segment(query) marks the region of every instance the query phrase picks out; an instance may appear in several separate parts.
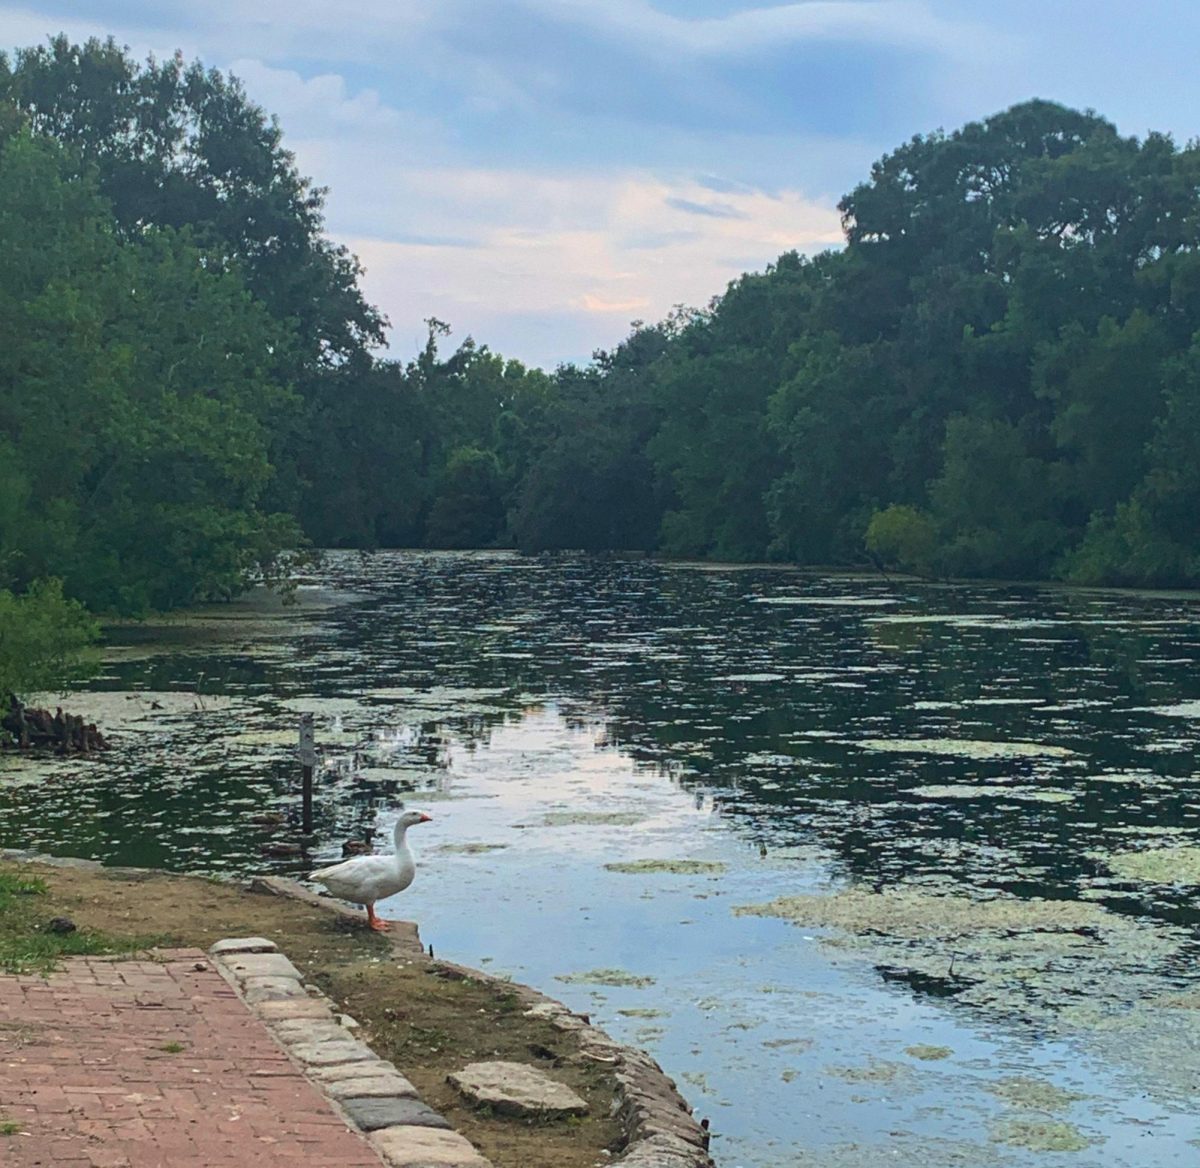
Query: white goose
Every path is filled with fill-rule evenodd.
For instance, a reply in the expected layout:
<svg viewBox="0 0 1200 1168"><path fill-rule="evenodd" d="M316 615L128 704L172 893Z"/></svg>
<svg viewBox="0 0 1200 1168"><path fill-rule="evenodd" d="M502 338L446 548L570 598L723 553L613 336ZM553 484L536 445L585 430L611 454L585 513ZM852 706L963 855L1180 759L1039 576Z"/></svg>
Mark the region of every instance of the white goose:
<svg viewBox="0 0 1200 1168"><path fill-rule="evenodd" d="M407 828L431 820L431 816L417 811L409 811L401 815L395 824L394 837L395 846L393 855L360 856L311 872L309 878L324 885L334 896L366 907L368 926L377 931L387 931L388 924L374 914L375 902L405 890L413 881L415 874L415 861L406 841Z"/></svg>

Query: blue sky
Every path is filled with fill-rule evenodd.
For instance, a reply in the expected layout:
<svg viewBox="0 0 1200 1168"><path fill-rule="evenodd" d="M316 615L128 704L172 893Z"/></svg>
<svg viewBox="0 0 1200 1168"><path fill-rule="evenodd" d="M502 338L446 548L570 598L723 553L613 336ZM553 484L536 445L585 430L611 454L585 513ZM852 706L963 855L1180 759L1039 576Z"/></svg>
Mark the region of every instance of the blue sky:
<svg viewBox="0 0 1200 1168"><path fill-rule="evenodd" d="M80 0L0 1L0 45L16 48L62 30L76 38L111 34L140 56L176 50L242 77L252 98L279 117L301 170L329 189L326 225L365 263L367 294L391 319L392 355L406 359L420 345L424 318L433 314L503 354L548 367L618 343L634 318L656 320L678 303L703 304L743 270L760 269L784 250L816 251L840 241L836 199L867 175L871 161L917 132L955 127L1035 95L1095 109L1132 135L1162 129L1185 141L1200 134L1200 4L1187 0L815 0L794 4L724 0Z"/></svg>

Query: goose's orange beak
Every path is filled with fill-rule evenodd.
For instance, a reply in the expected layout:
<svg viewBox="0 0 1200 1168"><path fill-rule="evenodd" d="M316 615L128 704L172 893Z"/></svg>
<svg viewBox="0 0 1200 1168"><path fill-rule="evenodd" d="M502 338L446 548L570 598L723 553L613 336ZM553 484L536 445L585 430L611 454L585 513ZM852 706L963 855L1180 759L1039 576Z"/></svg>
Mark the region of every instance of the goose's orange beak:
<svg viewBox="0 0 1200 1168"><path fill-rule="evenodd" d="M432 817L422 812L419 822L428 822L432 821Z"/></svg>

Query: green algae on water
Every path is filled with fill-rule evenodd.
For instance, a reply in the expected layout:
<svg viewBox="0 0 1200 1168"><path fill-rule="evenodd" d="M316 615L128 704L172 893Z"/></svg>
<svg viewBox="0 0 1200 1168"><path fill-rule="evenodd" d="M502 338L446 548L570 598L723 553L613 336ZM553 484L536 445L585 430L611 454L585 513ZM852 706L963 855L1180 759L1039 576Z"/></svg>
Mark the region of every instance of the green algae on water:
<svg viewBox="0 0 1200 1168"><path fill-rule="evenodd" d="M924 1044L916 1044L905 1048L905 1052L912 1057L924 1061L933 1061L940 1060L950 1057L953 1052L950 1047Z"/></svg>
<svg viewBox="0 0 1200 1168"><path fill-rule="evenodd" d="M439 846L436 851L440 853L451 854L474 855L486 854L494 851L506 849L510 845L502 843L464 842L466 843L450 843Z"/></svg>
<svg viewBox="0 0 1200 1168"><path fill-rule="evenodd" d="M1200 885L1200 845L1180 845L1178 846L1156 847L1147 850L1110 853L1092 853L1092 858L1099 860L1120 879L1141 883L1164 885Z"/></svg>
<svg viewBox="0 0 1200 1168"><path fill-rule="evenodd" d="M820 943L890 970L890 976L952 994L954 1001L993 1010L1007 1017L1028 1017L1032 1010L1054 1033L1092 1028L1127 1011L1129 1002L1156 991L1161 975L1159 967L1176 960L1186 937L1185 931L1112 912L1091 901L1027 899L1006 895L968 896L948 881L876 892L856 886L832 894L784 896L768 903L735 907L735 914L779 917L797 924L832 930ZM1079 1010L1081 985L1087 987L1087 1016Z"/></svg>
<svg viewBox="0 0 1200 1168"><path fill-rule="evenodd" d="M981 760L1038 757L1066 758L1075 756L1075 752L1063 747L1025 741L999 741L945 738L896 738L892 739L862 739L851 743L860 748L877 752L898 753L912 753L963 757Z"/></svg>
<svg viewBox="0 0 1200 1168"><path fill-rule="evenodd" d="M604 812L563 811L559 812L547 812L536 826L632 826L642 821L645 816L635 812ZM535 826L530 823L513 826Z"/></svg>
<svg viewBox="0 0 1200 1168"><path fill-rule="evenodd" d="M693 860L666 860L644 859L644 860L610 863L603 865L609 871L628 874L661 873L688 875L719 874L726 871L727 865L723 863Z"/></svg>
<svg viewBox="0 0 1200 1168"><path fill-rule="evenodd" d="M1041 1152L1070 1152L1081 1151L1098 1142L1086 1136L1074 1125L1061 1120L1051 1120L1035 1117L1013 1117L993 1124L991 1137L994 1142Z"/></svg>
<svg viewBox="0 0 1200 1168"><path fill-rule="evenodd" d="M1025 786L950 784L946 785L928 785L909 789L905 793L918 798L940 801L945 800L989 798L1049 803L1071 802L1076 796L1071 792L1055 789L1044 789Z"/></svg>
<svg viewBox="0 0 1200 1168"><path fill-rule="evenodd" d="M1024 1110L1051 1112L1064 1110L1083 1097L1046 1081L1024 1076L1013 1076L985 1084L985 1089L1002 1099L1011 1106Z"/></svg>
<svg viewBox="0 0 1200 1168"><path fill-rule="evenodd" d="M643 988L655 984L655 977L636 975L624 970L611 968L603 968L566 974L555 975L555 980L570 984L587 984L623 987Z"/></svg>
<svg viewBox="0 0 1200 1168"><path fill-rule="evenodd" d="M866 1065L850 1066L827 1066L824 1073L853 1083L876 1083L896 1086L910 1083L913 1071L908 1066L898 1063L872 1059Z"/></svg>

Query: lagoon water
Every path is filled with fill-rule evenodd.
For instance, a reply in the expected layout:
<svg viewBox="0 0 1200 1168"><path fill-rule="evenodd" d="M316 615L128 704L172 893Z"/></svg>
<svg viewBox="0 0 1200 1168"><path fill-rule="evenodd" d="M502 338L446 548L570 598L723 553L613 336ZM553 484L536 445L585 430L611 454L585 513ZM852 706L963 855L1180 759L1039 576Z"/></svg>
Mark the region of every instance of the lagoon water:
<svg viewBox="0 0 1200 1168"><path fill-rule="evenodd" d="M411 836L420 861L417 883L380 912L415 918L437 954L527 981L588 1012L611 1033L651 1050L714 1129L714 1155L724 1168L1032 1165L1128 1168L1195 1164L1200 1142L1200 597L926 585L759 569L469 553L334 553L284 617L242 603L195 622L118 632L102 673L69 706L99 716L117 744L103 759L30 762L0 754L0 844L191 872L297 872L338 855L344 838L386 837L402 799L435 817ZM274 854L296 834L295 718L314 711L324 752L318 782L320 844L309 859Z"/></svg>

